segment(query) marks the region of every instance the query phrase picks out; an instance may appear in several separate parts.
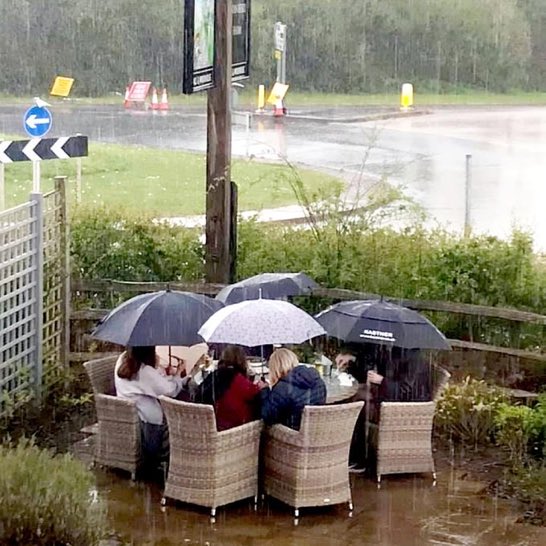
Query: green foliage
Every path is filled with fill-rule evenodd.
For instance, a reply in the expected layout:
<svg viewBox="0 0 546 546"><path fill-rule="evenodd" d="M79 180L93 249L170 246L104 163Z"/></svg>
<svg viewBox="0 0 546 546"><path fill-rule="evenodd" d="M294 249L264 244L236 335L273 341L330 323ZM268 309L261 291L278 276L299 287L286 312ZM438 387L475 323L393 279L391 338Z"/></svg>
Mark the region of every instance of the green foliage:
<svg viewBox="0 0 546 546"><path fill-rule="evenodd" d="M497 389L481 381L468 377L462 382L448 385L437 405L435 417L435 423L436 431L442 436L455 442L470 445L476 450L481 446L489 444L493 439L493 434L495 430L496 419L499 409L505 400L505 396Z"/></svg>
<svg viewBox="0 0 546 546"><path fill-rule="evenodd" d="M442 0L362 0L351 2L316 0L309 2L252 0L252 75L255 83L274 82L273 26L277 19L288 24L287 71L292 89L329 92L397 92L402 81L413 81L419 91L443 92L467 87L505 91L518 87L543 89L546 74L544 61L546 10L543 0L459 0L453 3ZM168 0L152 4L135 0L118 0L114 2L90 2L86 0L1 0L0 5L0 34L3 38L3 62L0 77L0 90L29 94L46 93L55 73L76 77L75 94L103 95L123 91L128 82L137 79L153 80L157 86L167 82L173 89L180 87L183 34L180 29L183 18L183 1ZM40 32L35 31L33 21L40 21Z"/></svg>
<svg viewBox="0 0 546 546"><path fill-rule="evenodd" d="M525 459L527 452L530 435L531 422L533 410L526 406L520 406L503 403L497 408L497 412L494 418L496 431L495 436L497 444L506 447L509 451L510 460L513 466L520 466Z"/></svg>
<svg viewBox="0 0 546 546"><path fill-rule="evenodd" d="M72 265L75 276L84 278L151 281L171 280L198 280L202 274L202 247L195 231L174 228L162 223L155 222L149 217L101 208L81 209L72 221L71 236Z"/></svg>
<svg viewBox="0 0 546 546"><path fill-rule="evenodd" d="M529 424L529 437L530 451L533 456L538 459L546 460L546 392L539 395L537 404L533 408Z"/></svg>
<svg viewBox="0 0 546 546"><path fill-rule="evenodd" d="M16 544L38 546L67 545L92 546L97 544L105 530L105 513L102 503L96 498L93 475L80 463L67 456L54 456L51 452L40 449L28 441L22 440L16 446L6 445L0 446L0 540L1 544Z"/></svg>

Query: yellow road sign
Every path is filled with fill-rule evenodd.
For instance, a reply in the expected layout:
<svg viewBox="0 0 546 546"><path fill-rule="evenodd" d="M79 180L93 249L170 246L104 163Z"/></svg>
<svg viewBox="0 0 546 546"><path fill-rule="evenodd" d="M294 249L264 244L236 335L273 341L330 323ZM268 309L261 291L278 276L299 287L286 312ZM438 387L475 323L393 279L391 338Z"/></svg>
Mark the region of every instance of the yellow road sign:
<svg viewBox="0 0 546 546"><path fill-rule="evenodd" d="M71 89L75 79L72 78L57 76L51 89L50 94L55 96L66 97L70 94Z"/></svg>
<svg viewBox="0 0 546 546"><path fill-rule="evenodd" d="M270 104L275 105L279 100L283 100L287 92L289 85L276 82L271 91L267 101Z"/></svg>

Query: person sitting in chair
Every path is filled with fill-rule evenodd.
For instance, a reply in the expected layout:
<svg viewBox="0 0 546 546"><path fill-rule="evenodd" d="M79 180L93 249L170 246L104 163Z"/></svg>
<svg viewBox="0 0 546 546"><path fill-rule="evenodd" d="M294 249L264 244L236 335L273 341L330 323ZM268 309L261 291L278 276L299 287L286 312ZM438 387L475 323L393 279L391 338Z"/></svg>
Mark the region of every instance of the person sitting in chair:
<svg viewBox="0 0 546 546"><path fill-rule="evenodd" d="M272 425L278 423L283 424L296 430L300 428L302 413L305 405L323 405L326 401L326 387L316 369L299 364L297 356L291 351L285 348L281 348L274 351L269 360L269 374L270 388L264 388L261 393L261 415L266 425Z"/></svg>
<svg viewBox="0 0 546 546"><path fill-rule="evenodd" d="M159 468L160 464L168 460L168 432L162 408L158 399L162 395L174 397L182 390L183 380L177 371L173 375L174 368L167 368L167 375L163 375L156 367L157 361L155 346L129 347L120 355L115 366L115 383L116 395L121 398L134 401L140 420L144 469L149 471L153 471Z"/></svg>

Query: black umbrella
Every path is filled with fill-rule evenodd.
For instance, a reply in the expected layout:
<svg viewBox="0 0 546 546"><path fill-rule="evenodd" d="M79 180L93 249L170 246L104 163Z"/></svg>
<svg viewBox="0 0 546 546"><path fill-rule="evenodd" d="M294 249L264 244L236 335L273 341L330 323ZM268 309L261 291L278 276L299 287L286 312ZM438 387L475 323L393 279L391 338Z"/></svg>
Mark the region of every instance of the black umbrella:
<svg viewBox="0 0 546 546"><path fill-rule="evenodd" d="M221 302L206 296L189 292L169 291L160 291L137 296L125 302L110 312L93 331L92 336L98 339L128 346L142 346L189 345L203 341L197 333L199 329L210 316L224 306Z"/></svg>
<svg viewBox="0 0 546 546"><path fill-rule="evenodd" d="M242 281L227 286L219 292L215 298L227 304L239 303L243 301L262 298L267 299L279 299L291 296L303 295L309 293L319 285L304 273L265 273L253 276Z"/></svg>
<svg viewBox="0 0 546 546"><path fill-rule="evenodd" d="M316 319L324 328L329 335L346 342L361 343L365 342L408 349L450 349L450 345L444 335L426 318L413 310L381 300L358 300L341 302L332 306L316 315Z"/></svg>

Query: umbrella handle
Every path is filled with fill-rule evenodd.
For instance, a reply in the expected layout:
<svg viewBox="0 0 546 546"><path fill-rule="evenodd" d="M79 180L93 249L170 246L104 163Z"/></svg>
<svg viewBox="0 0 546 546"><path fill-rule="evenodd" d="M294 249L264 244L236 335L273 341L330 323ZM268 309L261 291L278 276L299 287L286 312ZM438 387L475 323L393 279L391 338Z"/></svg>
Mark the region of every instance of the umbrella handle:
<svg viewBox="0 0 546 546"><path fill-rule="evenodd" d="M370 421L369 423L370 415L370 399L371 401L370 385L371 385L368 379L366 380L365 401L365 425L364 438L365 444L364 448L365 458L367 462L369 451L369 442L368 444L369 437L369 433Z"/></svg>

